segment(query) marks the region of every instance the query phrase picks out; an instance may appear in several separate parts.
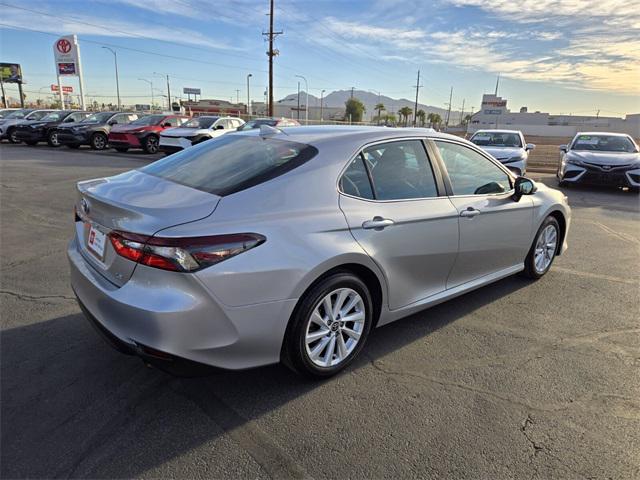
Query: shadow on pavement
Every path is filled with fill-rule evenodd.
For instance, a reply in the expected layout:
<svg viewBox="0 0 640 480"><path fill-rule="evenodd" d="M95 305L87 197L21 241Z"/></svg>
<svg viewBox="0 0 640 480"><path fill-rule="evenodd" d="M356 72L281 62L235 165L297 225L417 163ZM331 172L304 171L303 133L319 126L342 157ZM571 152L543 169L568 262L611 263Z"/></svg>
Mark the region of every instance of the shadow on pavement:
<svg viewBox="0 0 640 480"><path fill-rule="evenodd" d="M3 331L1 337L1 410L2 478L48 477L128 477L137 476L218 437L224 432L233 432L250 420L258 418L319 387L333 387L325 383L334 382L368 365L369 359L377 359L420 339L484 306L527 286L530 282L517 276L509 278L374 331L361 357L345 372L335 378L321 382L306 381L279 365L238 372L222 372L206 378L180 379L146 367L138 360L115 352L102 341L80 313ZM261 442L260 435L249 442ZM275 469L276 476L284 471Z"/></svg>

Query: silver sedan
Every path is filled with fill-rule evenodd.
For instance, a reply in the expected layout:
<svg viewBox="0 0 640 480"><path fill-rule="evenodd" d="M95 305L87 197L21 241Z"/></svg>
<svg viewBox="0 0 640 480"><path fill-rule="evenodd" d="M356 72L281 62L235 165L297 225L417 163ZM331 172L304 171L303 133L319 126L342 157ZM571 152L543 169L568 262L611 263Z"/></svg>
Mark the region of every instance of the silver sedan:
<svg viewBox="0 0 640 480"><path fill-rule="evenodd" d="M176 374L204 368L243 369L281 361L302 374L319 377L331 376L349 364L361 352L372 329L518 272L536 280L544 275L565 248L571 212L563 193L516 175L476 146L460 138L423 129L393 129L370 127L293 127L282 131L264 126L257 130L233 133L203 143L134 171L78 183L75 231L68 248L72 286L87 317L112 346Z"/></svg>

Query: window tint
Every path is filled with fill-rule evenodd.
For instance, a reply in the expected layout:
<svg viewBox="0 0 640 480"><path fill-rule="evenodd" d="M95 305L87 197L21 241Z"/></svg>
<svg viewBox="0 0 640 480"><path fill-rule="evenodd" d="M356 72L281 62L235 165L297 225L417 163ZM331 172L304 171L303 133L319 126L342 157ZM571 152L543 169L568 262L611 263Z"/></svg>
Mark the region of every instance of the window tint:
<svg viewBox="0 0 640 480"><path fill-rule="evenodd" d="M367 172L365 167L363 158L359 154L351 163L340 179L340 189L343 193L357 197L368 199L372 199L374 198Z"/></svg>
<svg viewBox="0 0 640 480"><path fill-rule="evenodd" d="M88 116L88 114L84 112L76 112L69 116L66 120L73 119L74 122L78 122L82 120Z"/></svg>
<svg viewBox="0 0 640 480"><path fill-rule="evenodd" d="M317 148L305 144L277 139L243 136L224 135L179 152L142 168L143 172L194 188L222 196L246 189L281 175L303 164L317 154Z"/></svg>
<svg viewBox="0 0 640 480"><path fill-rule="evenodd" d="M435 141L447 170L452 184L454 195L476 195L508 192L511 188L511 183L508 175L484 156L465 146L446 142Z"/></svg>
<svg viewBox="0 0 640 480"><path fill-rule="evenodd" d="M374 145L363 151L364 158L371 173L376 199L381 200L389 200L434 197L438 195L434 176L422 142L418 140L413 140Z"/></svg>

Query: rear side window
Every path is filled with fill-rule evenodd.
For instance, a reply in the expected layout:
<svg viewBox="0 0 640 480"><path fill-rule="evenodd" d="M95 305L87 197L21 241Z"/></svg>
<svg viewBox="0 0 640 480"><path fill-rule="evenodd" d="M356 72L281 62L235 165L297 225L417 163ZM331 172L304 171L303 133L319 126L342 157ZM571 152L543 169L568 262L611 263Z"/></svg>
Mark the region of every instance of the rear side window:
<svg viewBox="0 0 640 480"><path fill-rule="evenodd" d="M182 151L140 169L143 172L194 188L221 196L228 195L251 187L277 177L303 164L315 156L319 152L315 147L301 143L269 138L234 135L225 135Z"/></svg>
<svg viewBox="0 0 640 480"><path fill-rule="evenodd" d="M344 193L356 197L368 199L373 199L374 196L362 156L358 155L350 164L340 179L340 190Z"/></svg>

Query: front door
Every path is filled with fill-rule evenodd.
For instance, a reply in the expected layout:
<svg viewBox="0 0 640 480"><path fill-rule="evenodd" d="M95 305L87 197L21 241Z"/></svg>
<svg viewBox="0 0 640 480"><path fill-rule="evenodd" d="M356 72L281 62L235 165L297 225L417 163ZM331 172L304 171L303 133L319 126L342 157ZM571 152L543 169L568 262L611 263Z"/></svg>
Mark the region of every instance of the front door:
<svg viewBox="0 0 640 480"><path fill-rule="evenodd" d="M512 179L503 169L480 153L465 145L450 141L436 140L435 144L446 169L452 189L451 200L457 210L459 216L460 240L458 256L447 282L447 288L452 288L481 277L523 263L529 249L533 225L533 203L530 197L524 196L517 202L513 200Z"/></svg>
<svg viewBox="0 0 640 480"><path fill-rule="evenodd" d="M458 212L444 192L438 189L433 170L422 140L404 140L376 144L366 148L352 162L340 180L340 207L344 213L353 236L372 259L379 265L387 280L390 310L403 307L445 290L447 277L454 263L458 247Z"/></svg>

